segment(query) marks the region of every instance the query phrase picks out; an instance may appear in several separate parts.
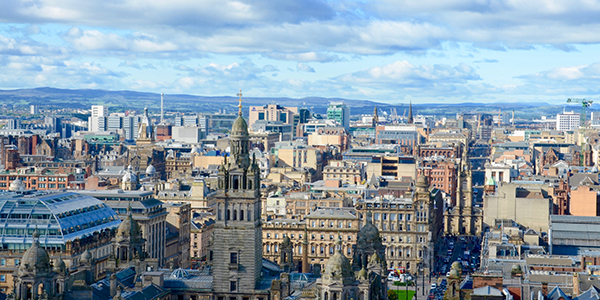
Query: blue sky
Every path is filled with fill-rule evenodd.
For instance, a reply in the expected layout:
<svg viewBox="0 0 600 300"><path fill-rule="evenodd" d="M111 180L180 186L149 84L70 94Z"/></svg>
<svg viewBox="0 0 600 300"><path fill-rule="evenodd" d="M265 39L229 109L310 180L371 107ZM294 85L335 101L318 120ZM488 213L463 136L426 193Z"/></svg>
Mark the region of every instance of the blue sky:
<svg viewBox="0 0 600 300"><path fill-rule="evenodd" d="M61 88L90 88L204 95L235 95L240 88L247 97L339 97L393 103L490 102L525 102L542 101L561 104L569 97L595 98L599 93L600 77L600 2L589 0L556 1L548 0L399 0L361 1L277 0L270 1L231 0L13 0L0 3L0 89L9 89L47 86Z"/></svg>

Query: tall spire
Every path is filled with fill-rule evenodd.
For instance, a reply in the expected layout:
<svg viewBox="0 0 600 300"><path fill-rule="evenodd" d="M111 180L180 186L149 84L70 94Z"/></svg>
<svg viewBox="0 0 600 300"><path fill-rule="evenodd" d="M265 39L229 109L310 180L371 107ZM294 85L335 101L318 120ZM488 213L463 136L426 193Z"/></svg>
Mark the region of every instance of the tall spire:
<svg viewBox="0 0 600 300"><path fill-rule="evenodd" d="M238 102L239 102L238 107L239 108L238 115L241 116L242 116L242 101L243 101L241 97L242 97L242 91L240 88L240 92L236 95L239 97Z"/></svg>
<svg viewBox="0 0 600 300"><path fill-rule="evenodd" d="M410 124L413 124L413 119L412 106L412 102L409 102L409 107L408 118L408 122L406 123Z"/></svg>

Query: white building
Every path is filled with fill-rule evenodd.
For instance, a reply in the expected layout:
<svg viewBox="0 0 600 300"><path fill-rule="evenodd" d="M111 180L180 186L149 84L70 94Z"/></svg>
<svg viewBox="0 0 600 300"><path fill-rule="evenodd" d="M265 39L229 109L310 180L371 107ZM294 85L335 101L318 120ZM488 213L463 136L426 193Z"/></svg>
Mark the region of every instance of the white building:
<svg viewBox="0 0 600 300"><path fill-rule="evenodd" d="M199 143L205 136L203 132L201 127L195 126L194 127L190 126L185 126L181 127L177 126L172 128L172 139L177 142L193 144Z"/></svg>
<svg viewBox="0 0 600 300"><path fill-rule="evenodd" d="M37 114L41 113L39 111L39 107L36 105L30 105L30 114L35 115L33 114Z"/></svg>
<svg viewBox="0 0 600 300"><path fill-rule="evenodd" d="M510 183L511 181L519 176L519 172L510 165L505 163L492 162L485 164L485 179L493 178L495 182L499 182Z"/></svg>
<svg viewBox="0 0 600 300"><path fill-rule="evenodd" d="M561 114L557 114L556 123L556 130L561 131L568 131L576 129L578 129L580 125L580 114L572 112L565 112Z"/></svg>
<svg viewBox="0 0 600 300"><path fill-rule="evenodd" d="M92 105L91 110L91 115L88 119L88 131L95 132L106 131L107 120L108 114L108 107L99 105Z"/></svg>

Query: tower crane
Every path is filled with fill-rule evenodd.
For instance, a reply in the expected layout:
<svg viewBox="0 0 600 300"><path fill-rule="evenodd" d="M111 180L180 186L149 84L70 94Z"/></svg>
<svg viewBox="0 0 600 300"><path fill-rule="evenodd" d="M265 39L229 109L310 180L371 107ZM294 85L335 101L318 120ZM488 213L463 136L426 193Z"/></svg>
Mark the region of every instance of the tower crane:
<svg viewBox="0 0 600 300"><path fill-rule="evenodd" d="M567 101L567 103L579 103L582 105L581 118L582 127L585 126L586 116L586 108L591 106L593 102L593 100L588 100L584 98L568 98Z"/></svg>
<svg viewBox="0 0 600 300"><path fill-rule="evenodd" d="M582 148L580 154L581 152L580 159L580 165L583 166L584 164L584 158L583 147L586 141L581 139L582 136L585 137L585 130L586 112L586 108L591 106L593 102L593 100L588 100L584 98L568 98L566 103L579 103L582 105L581 112L580 140L580 144Z"/></svg>

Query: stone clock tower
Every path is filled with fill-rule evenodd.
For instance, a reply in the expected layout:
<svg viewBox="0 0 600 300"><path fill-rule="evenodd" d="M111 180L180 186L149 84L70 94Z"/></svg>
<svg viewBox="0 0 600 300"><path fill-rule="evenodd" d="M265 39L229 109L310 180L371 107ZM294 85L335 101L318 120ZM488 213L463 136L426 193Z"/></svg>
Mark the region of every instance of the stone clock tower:
<svg viewBox="0 0 600 300"><path fill-rule="evenodd" d="M261 276L262 260L262 240L260 194L260 171L255 158L249 156L249 147L250 143L247 123L241 115L241 93L240 95L239 116L234 122L230 136L230 159L225 159L218 172L218 188L215 207L216 221L211 244L211 248L213 279L213 288L216 296L231 296L235 294L243 296L249 296L253 295Z"/></svg>

